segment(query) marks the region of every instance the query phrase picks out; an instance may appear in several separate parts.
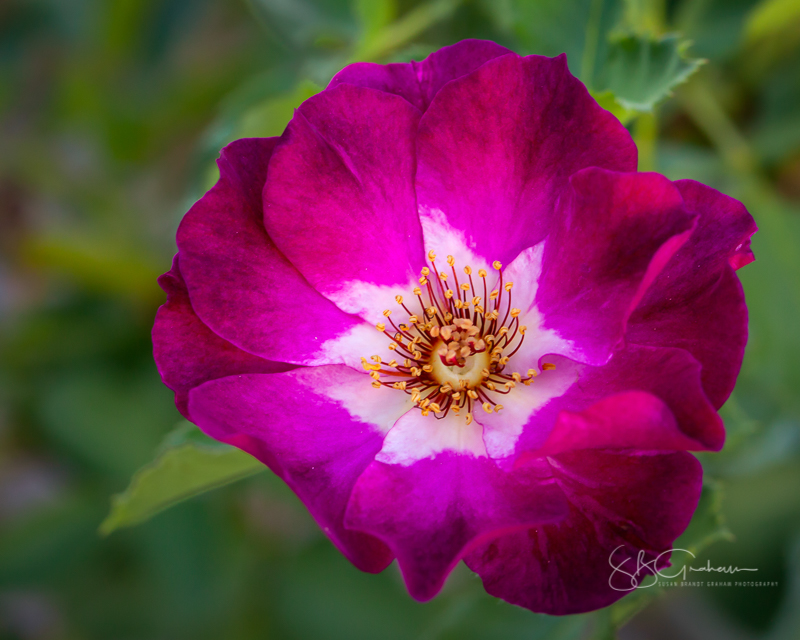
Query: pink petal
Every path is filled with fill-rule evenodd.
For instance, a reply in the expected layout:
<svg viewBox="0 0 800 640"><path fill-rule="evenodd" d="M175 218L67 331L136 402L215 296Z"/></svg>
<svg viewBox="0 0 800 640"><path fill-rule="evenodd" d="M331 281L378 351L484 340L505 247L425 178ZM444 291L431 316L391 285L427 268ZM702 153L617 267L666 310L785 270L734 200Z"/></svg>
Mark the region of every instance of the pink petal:
<svg viewBox="0 0 800 640"><path fill-rule="evenodd" d="M538 243L549 233L556 204L567 188L570 175L589 165L628 172L636 169L636 149L627 131L615 117L599 107L579 81L569 74L564 56L553 59L537 56L504 55L481 65L477 70L442 87L421 119L418 140L417 194L422 218L443 212L450 226L462 233L467 244L490 263L496 259L507 265L522 250ZM440 253L453 253L450 247L429 247Z"/></svg>
<svg viewBox="0 0 800 640"><path fill-rule="evenodd" d="M640 549L647 561L654 561L661 553L670 549L673 542L685 529L699 500L702 482L702 469L694 457L684 452L671 453L589 450L560 453L549 459L555 477L570 503L569 515L563 520L498 537L469 553L464 560L481 578L488 593L536 612L558 615L581 613L607 606L628 593L622 574L614 575L608 559L632 558L634 565ZM656 565L666 566L667 552Z"/></svg>
<svg viewBox="0 0 800 640"><path fill-rule="evenodd" d="M263 228L261 194L269 161L277 139L240 139L224 148L218 162L220 177L218 182L184 217L177 234L181 273L185 280L192 307L199 318L217 335L243 350L263 358L300 364L318 362L321 357L321 345L361 324L360 320L344 313L312 288L277 249ZM328 358L328 362L342 362L341 358Z"/></svg>
<svg viewBox="0 0 800 640"><path fill-rule="evenodd" d="M373 287L400 286L403 293L424 263L421 227L417 214L413 182L415 163L414 141L419 115L418 110L399 97L372 89L343 84L319 94L303 103L288 126L270 163L269 176L264 192L264 220L267 230L281 251L313 286L348 312L361 313L374 322L374 317L360 304L377 305L379 310L393 302L394 293L384 293L383 297L368 293L360 300L361 282Z"/></svg>
<svg viewBox="0 0 800 640"><path fill-rule="evenodd" d="M685 180L675 183L682 195L689 211L699 215L697 229L656 280L630 319L626 339L635 343L662 346L678 347L688 350L702 365L703 385L715 407L719 408L730 395L740 368L747 338L747 310L742 289L734 270L754 260L749 239L757 229L753 219L741 203L697 182Z"/></svg>
<svg viewBox="0 0 800 640"><path fill-rule="evenodd" d="M467 39L431 53L423 62L380 64L364 62L355 63L347 66L332 79L328 88L332 88L343 83L376 89L403 97L421 111L425 111L438 91L448 82L470 73L491 59L511 53L511 51L491 41Z"/></svg>
<svg viewBox="0 0 800 640"><path fill-rule="evenodd" d="M189 393L189 410L196 424L211 437L243 447L278 472L306 505L324 531L342 552L362 571L379 572L391 562L393 556L385 546L372 536L347 530L343 525L344 512L354 485L380 449L385 432L408 407L404 405L405 394L400 393L384 396L374 395L367 376L344 366L325 366L298 369L285 373L268 375L256 374L234 376L207 382ZM355 418L345 407L346 403L359 403L363 415Z"/></svg>
<svg viewBox="0 0 800 640"><path fill-rule="evenodd" d="M563 496L542 470L546 465L534 465L509 473L502 471L486 458L474 458L445 453L432 458L419 461L410 466L392 465L375 462L368 467L355 486L346 517L347 527L369 533L383 540L397 557L410 594L418 600L428 600L438 593L449 573L464 554L487 538L535 523L550 522L560 519L567 512Z"/></svg>
<svg viewBox="0 0 800 640"><path fill-rule="evenodd" d="M623 336L628 318L648 287L693 230L694 218L684 210L681 195L665 177L650 173L618 173L592 168L574 174L570 179L571 191L561 202L558 219L545 246L542 274L536 296L536 304L544 319L544 326L558 332L562 338L572 341L582 352L582 361L597 365L605 363Z"/></svg>
<svg viewBox="0 0 800 640"><path fill-rule="evenodd" d="M178 264L178 256L174 257L172 270L159 278L159 283L167 294L167 302L158 309L152 334L155 361L165 384L175 392L175 402L181 414L188 419L188 394L191 389L209 380L242 373L276 373L293 369L293 365L266 360L243 351L215 334L197 317L192 308Z"/></svg>

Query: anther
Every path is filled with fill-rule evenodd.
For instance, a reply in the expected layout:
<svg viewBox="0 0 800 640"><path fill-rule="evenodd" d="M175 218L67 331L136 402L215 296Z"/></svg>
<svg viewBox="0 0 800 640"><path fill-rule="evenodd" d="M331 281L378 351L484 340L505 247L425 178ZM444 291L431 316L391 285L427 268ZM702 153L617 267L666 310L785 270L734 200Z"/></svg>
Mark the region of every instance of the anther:
<svg viewBox="0 0 800 640"><path fill-rule="evenodd" d="M435 260L436 256L436 255L433 250L430 250L428 253L428 259L432 261Z"/></svg>
<svg viewBox="0 0 800 640"><path fill-rule="evenodd" d="M389 317L391 314L392 313L391 310L387 309L383 311L383 315L386 317Z"/></svg>
<svg viewBox="0 0 800 640"><path fill-rule="evenodd" d="M479 277L484 278L488 275L487 274L486 270L482 269L479 269L478 273Z"/></svg>
<svg viewBox="0 0 800 640"><path fill-rule="evenodd" d="M417 296L420 296L421 294L421 288L419 287L415 287L413 290L413 294Z"/></svg>
<svg viewBox="0 0 800 640"><path fill-rule="evenodd" d="M494 261L492 264L492 265L494 269L500 271L502 268L502 264L498 261Z"/></svg>
<svg viewBox="0 0 800 640"><path fill-rule="evenodd" d="M448 255L447 258L447 264L452 267L454 265L455 261L454 257L452 255Z"/></svg>
<svg viewBox="0 0 800 640"><path fill-rule="evenodd" d="M472 389L467 390L467 394L470 398L475 399L479 398L477 392Z"/></svg>
<svg viewBox="0 0 800 640"><path fill-rule="evenodd" d="M471 267L467 265L467 266L464 267L464 271L466 275L471 275L472 271Z"/></svg>
<svg viewBox="0 0 800 640"><path fill-rule="evenodd" d="M492 407L490 403L485 401L482 405L483 408L486 413L492 413Z"/></svg>
<svg viewBox="0 0 800 640"><path fill-rule="evenodd" d="M468 425L470 425L472 423L473 419L473 417L471 413L467 413L465 417L466 423Z"/></svg>
<svg viewBox="0 0 800 640"><path fill-rule="evenodd" d="M556 365L552 363L543 363L542 366L542 370L554 370L556 369Z"/></svg>
<svg viewBox="0 0 800 640"><path fill-rule="evenodd" d="M383 323L378 323L377 322L376 327L379 331L384 332L385 330L385 324Z"/></svg>
<svg viewBox="0 0 800 640"><path fill-rule="evenodd" d="M422 370L428 373L432 372L432 366L430 365L424 365L422 368Z"/></svg>
<svg viewBox="0 0 800 640"><path fill-rule="evenodd" d="M398 304L402 304L403 302L403 297L399 295L398 294L395 298L395 299Z"/></svg>
<svg viewBox="0 0 800 640"><path fill-rule="evenodd" d="M507 292L510 292L513 286L513 282L509 282L505 284L504 287Z"/></svg>
<svg viewBox="0 0 800 640"><path fill-rule="evenodd" d="M510 312L511 317L514 318L518 317L520 315L521 311L520 309L516 308L512 308Z"/></svg>
<svg viewBox="0 0 800 640"><path fill-rule="evenodd" d="M380 382L376 381L374 381L370 384L375 388L379 388L382 386Z"/></svg>
<svg viewBox="0 0 800 640"><path fill-rule="evenodd" d="M427 276L430 274L430 270L426 267L423 267L421 270L421 275L423 276Z"/></svg>

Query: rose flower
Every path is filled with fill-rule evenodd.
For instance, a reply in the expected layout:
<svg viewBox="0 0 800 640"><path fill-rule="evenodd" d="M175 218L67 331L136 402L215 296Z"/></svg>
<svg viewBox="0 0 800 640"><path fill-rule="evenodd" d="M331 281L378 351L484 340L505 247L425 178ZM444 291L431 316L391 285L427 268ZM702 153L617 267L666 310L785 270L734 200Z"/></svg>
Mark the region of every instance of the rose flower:
<svg viewBox="0 0 800 640"><path fill-rule="evenodd" d="M656 559L685 529L699 500L703 471L689 451L721 449L725 432L717 411L733 389L747 337L747 312L736 269L750 262L754 222L741 203L697 182L637 172L637 150L627 130L569 73L565 57L519 56L489 41L463 41L410 64L352 64L340 72L325 90L302 104L280 138L238 140L221 151L219 182L185 215L177 234L178 253L171 270L159 280L169 297L157 316L153 333L156 363L182 414L209 435L255 455L293 489L334 544L360 570L379 573L396 558L412 597L433 598L460 559L481 577L489 593L537 612L564 614L599 609L625 594L609 583L611 552Z"/></svg>

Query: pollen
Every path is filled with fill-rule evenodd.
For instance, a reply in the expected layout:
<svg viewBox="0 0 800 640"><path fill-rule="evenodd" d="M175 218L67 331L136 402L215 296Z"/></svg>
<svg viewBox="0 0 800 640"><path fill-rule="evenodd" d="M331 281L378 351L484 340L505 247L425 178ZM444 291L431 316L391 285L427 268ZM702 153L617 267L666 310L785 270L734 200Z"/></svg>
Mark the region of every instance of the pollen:
<svg viewBox="0 0 800 640"><path fill-rule="evenodd" d="M524 376L519 372L507 370L523 343L527 327L519 323L523 312L512 304L514 282L504 281L502 264L495 260L491 267L500 274L496 285L489 287L486 269L477 269L477 280L469 264L457 271L455 256L446 256L447 270L437 271L435 251L428 251L429 265L420 269L419 286L413 288L414 299L407 303L401 294L394 298L408 322L394 322L391 308L383 311L384 321L374 326L392 341L386 346L396 357L387 362L377 355L361 359L362 368L368 373L374 388L386 387L406 393L422 415L442 419L450 413L462 417L468 426L474 419L474 412L480 408L487 414L499 413L504 407L497 396L509 394L520 383L530 386L539 373L530 367ZM553 363L542 363L542 372L556 369Z"/></svg>

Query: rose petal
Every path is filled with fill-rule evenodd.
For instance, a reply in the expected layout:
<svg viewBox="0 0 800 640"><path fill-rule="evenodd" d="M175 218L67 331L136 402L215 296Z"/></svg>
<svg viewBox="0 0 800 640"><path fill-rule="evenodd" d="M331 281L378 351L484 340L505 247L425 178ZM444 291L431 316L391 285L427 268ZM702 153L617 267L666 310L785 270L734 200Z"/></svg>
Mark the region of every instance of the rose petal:
<svg viewBox="0 0 800 640"><path fill-rule="evenodd" d="M246 449L271 467L276 464L283 478L306 505L324 531L336 545L360 570L379 572L393 559L389 550L372 536L347 530L343 524L344 512L355 482L380 449L385 433L402 413L408 410L407 396L401 393L389 394L372 393L368 377L342 365L298 369L285 373L268 375L250 374L214 380L192 390L189 395L189 410L196 424L211 437L238 445L244 438L261 443L259 450Z"/></svg>
<svg viewBox="0 0 800 640"><path fill-rule="evenodd" d="M626 349L617 351L607 365L600 367L582 366L574 374L577 378L564 394L554 398L527 421L516 445L516 452L534 451L536 455L548 455L552 451L604 447L673 450L718 450L723 446L725 434L723 423L708 399L701 384L699 364L686 350L629 345ZM556 365L555 371L542 372L541 377L561 371L575 371L575 363L570 359L554 355L548 355L541 359ZM494 418L493 428L501 430L502 413ZM588 410L591 414L591 421L574 415ZM540 383L538 377L530 389Z"/></svg>
<svg viewBox="0 0 800 640"><path fill-rule="evenodd" d="M371 89L342 84L308 99L296 112L270 162L268 180L264 190L265 226L280 250L315 288L349 313L358 313L373 323L398 293L406 293L424 261L421 227L416 211L413 178L415 166L414 139L420 112L398 96Z"/></svg>
<svg viewBox="0 0 800 640"><path fill-rule="evenodd" d="M487 537L535 523L556 521L566 514L566 505L560 492L536 465L508 473L501 470L487 458L475 458L445 453L409 466L393 465L376 462L370 465L356 483L346 515L346 526L369 533L383 540L397 557L410 594L421 601L432 598L441 588L447 576L464 553Z"/></svg>
<svg viewBox="0 0 800 640"><path fill-rule="evenodd" d="M213 332L243 350L267 359L302 364L343 361L339 355L328 351L326 359L321 356L321 346L361 324L360 319L347 315L313 289L279 252L263 228L261 194L270 158L277 139L240 139L224 148L218 163L220 180L184 217L177 234L181 272L186 282L192 307L198 316Z"/></svg>
<svg viewBox="0 0 800 640"><path fill-rule="evenodd" d="M630 319L625 339L640 344L679 347L688 350L702 365L703 386L715 407L719 408L727 399L733 389L741 364L747 337L747 311L741 286L733 270L754 260L749 239L757 229L753 219L741 203L697 182L684 180L675 183L685 201L688 210L699 215L697 229L657 278Z"/></svg>
<svg viewBox="0 0 800 640"><path fill-rule="evenodd" d="M676 188L664 177L654 173L617 173L590 167L570 177L571 190L562 202L559 217L545 246L536 304L544 319L544 326L558 332L562 338L572 341L581 350L581 361L596 365L605 363L623 336L628 318L649 286L663 267L690 235L694 224L694 217L684 210L682 198Z"/></svg>
<svg viewBox="0 0 800 640"><path fill-rule="evenodd" d="M188 412L188 394L191 389L207 381L239 373L276 373L291 370L294 365L266 360L243 351L213 333L194 313L178 265L178 256L174 257L172 270L159 278L159 283L167 294L167 301L157 312L152 334L155 360L163 382L175 392L176 406L184 417L190 419Z"/></svg>
<svg viewBox="0 0 800 640"><path fill-rule="evenodd" d="M365 62L355 63L347 66L332 79L328 88L332 88L343 83L376 89L403 97L421 111L425 111L436 94L446 83L470 73L491 59L511 53L511 51L491 41L467 39L433 52L422 62L380 64Z"/></svg>
<svg viewBox="0 0 800 640"><path fill-rule="evenodd" d="M599 107L579 81L569 74L564 56L553 59L537 56L504 55L482 65L477 70L442 87L420 121L418 144L417 194L422 220L442 214L454 229L463 232L467 245L486 260L508 263L522 250L538 243L548 234L555 205L566 188L569 176L588 165L623 171L636 170L636 149L627 131L615 117ZM454 253L450 246L429 246L441 254Z"/></svg>
<svg viewBox="0 0 800 640"><path fill-rule="evenodd" d="M669 453L643 452L632 453L595 450L566 452L549 459L554 475L570 504L570 514L562 521L512 533L483 544L465 557L466 564L481 577L488 593L533 611L555 615L582 613L609 605L629 592L631 584L622 573L615 573L609 563L611 556L618 565L627 558L633 559L622 566L627 569L635 564L639 551L643 551L643 559L651 563L672 545L688 524L699 500L702 482L702 468L694 457L684 452ZM663 554L655 566L664 567L669 554Z"/></svg>

